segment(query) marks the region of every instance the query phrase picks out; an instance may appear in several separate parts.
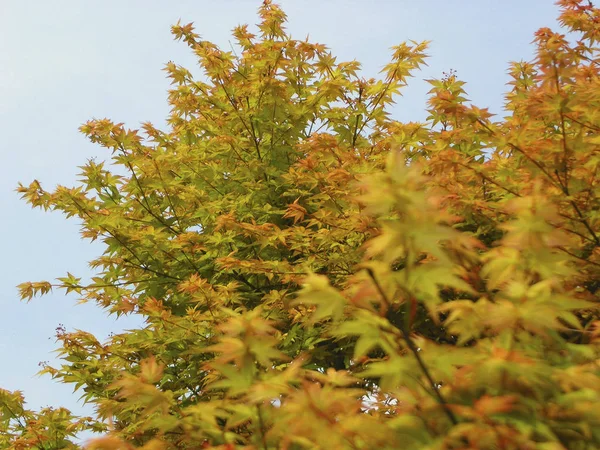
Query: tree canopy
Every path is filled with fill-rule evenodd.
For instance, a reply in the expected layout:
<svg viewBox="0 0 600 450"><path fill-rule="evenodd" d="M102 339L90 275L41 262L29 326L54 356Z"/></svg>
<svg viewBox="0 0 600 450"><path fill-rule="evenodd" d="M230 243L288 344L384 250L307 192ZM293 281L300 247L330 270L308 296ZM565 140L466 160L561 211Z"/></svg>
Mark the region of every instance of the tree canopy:
<svg viewBox="0 0 600 450"><path fill-rule="evenodd" d="M27 411L21 393L0 390L0 444L3 448L76 449L73 437L84 430L100 433L88 449L459 449L591 449L600 447L600 206L598 172L600 161L600 9L582 0L560 0L562 32L542 28L535 34L535 60L511 64L504 119L469 103L463 84L452 71L430 82L427 122L399 123L389 113L395 97L426 59L427 41L396 45L380 79L364 79L358 61L339 62L324 45L292 39L285 29L285 12L267 0L260 8L257 35L242 25L232 31L238 51L225 52L196 34L192 24L172 26L173 35L188 45L205 73L200 78L171 62L164 69L172 81L167 132L146 123L137 131L106 119L88 121L80 129L89 139L110 151L111 160L84 164L79 185L47 191L37 181L17 189L33 207L60 211L81 221L83 238L104 243L104 252L90 263L96 274L89 282L69 273L55 281L26 282L18 286L24 300L61 288L116 315L133 314L143 317L144 327L113 335L103 343L87 331L57 329L62 365L41 370L62 383L72 384L95 409L94 417L76 417L63 408Z"/></svg>

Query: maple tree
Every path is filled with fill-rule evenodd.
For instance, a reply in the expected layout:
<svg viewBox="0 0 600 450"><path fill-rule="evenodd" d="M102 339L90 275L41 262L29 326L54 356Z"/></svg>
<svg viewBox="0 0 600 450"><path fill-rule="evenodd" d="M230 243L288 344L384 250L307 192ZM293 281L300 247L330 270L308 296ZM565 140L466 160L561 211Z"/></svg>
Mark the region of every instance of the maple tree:
<svg viewBox="0 0 600 450"><path fill-rule="evenodd" d="M95 408L95 417L76 418L66 409L25 410L21 393L0 390L0 445L9 448L78 448L72 438L83 429L103 434L88 449L302 448L397 449L589 449L600 447L600 314L600 207L598 180L600 133L600 10L581 0L560 0L563 35L544 28L535 33L536 59L511 65L511 90L506 97L507 117L499 120L467 101L464 85L452 72L432 83L426 123L399 123L388 113L394 97L424 61L427 43L408 42L395 47L381 80L360 78L358 62L338 62L323 45L293 39L284 31L285 13L267 0L260 9L259 34L253 36L244 25L232 31L241 54L223 51L196 35L192 25L174 25L172 34L190 46L206 75L203 82L172 62L165 69L171 79L169 132L145 123L143 134L105 119L87 122L80 131L112 152L112 166L90 161L83 167L80 186L47 191L37 182L17 188L32 206L60 211L83 222L82 237L104 242L105 252L90 263L97 273L88 284L70 273L54 282L35 282L19 285L24 300L60 287L117 315L136 314L145 318L145 327L114 335L103 343L84 331L57 330L63 365L42 370L61 382L73 384Z"/></svg>

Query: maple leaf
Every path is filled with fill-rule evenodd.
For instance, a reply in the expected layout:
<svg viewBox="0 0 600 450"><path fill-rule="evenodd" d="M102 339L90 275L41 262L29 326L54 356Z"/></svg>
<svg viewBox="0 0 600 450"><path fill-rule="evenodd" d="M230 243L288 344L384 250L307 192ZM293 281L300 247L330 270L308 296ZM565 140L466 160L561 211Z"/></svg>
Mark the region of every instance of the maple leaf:
<svg viewBox="0 0 600 450"><path fill-rule="evenodd" d="M143 123L144 136L108 119L89 120L79 130L107 152L108 161L83 164L78 186L45 191L37 180L16 189L30 205L80 220L82 237L100 242L104 252L89 263L94 272L88 285L69 273L54 285L45 281L19 284L19 295L25 301L58 287L113 314L136 314L144 325L100 340L87 332L57 327L60 367L44 364L41 371L84 392L82 399L94 405L94 418L79 418L62 408L28 411L21 393L0 390L0 448L78 448L72 437L82 431L104 434L87 448L345 448L600 448L600 379L598 375L600 247L598 152L600 126L599 9L584 0L560 0L560 34L544 27L535 34L535 59L510 65L504 118L468 101L467 84L452 70L430 83L426 121L403 123L393 119L390 107L415 71L425 63L427 41L397 44L379 79L360 78L358 61L340 61L325 45L291 39L285 28L286 15L278 5L265 0L259 10L258 34L241 25L232 31L241 52L228 52L199 36L191 23L172 26L174 38L186 42L204 73L200 79L190 70L170 62L164 68L172 83L165 132Z"/></svg>

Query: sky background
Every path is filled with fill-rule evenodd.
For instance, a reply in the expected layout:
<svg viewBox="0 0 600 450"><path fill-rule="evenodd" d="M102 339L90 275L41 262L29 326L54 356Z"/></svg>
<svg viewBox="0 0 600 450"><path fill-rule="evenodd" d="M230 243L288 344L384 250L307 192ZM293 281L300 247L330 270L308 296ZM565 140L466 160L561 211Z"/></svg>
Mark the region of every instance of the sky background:
<svg viewBox="0 0 600 450"><path fill-rule="evenodd" d="M24 391L29 407L66 406L77 412L84 412L70 386L59 385L47 377L35 377L40 361L54 361L54 329L61 323L69 330L82 329L104 339L109 333L138 326L140 322L132 317L115 321L93 304L77 305L77 298L56 292L26 304L19 301L15 285L25 281L51 280L69 272L82 277L92 275L86 263L102 252L102 244L91 244L80 239L78 221L65 219L61 214L32 210L14 191L19 181L26 184L37 178L47 190L58 184L69 186L76 184L78 169L88 158L109 159L108 151L90 143L76 129L88 119L107 117L134 129L147 120L162 128L169 109L166 100L169 83L161 69L170 60L192 69L196 63L186 44L172 40L169 27L180 19L184 23L195 22L197 33L229 51L230 31L236 24L256 24L259 0L100 1L64 0L0 0L0 208L0 236L4 239L0 278L0 388ZM532 59L532 34L542 26L556 27L557 7L549 0L279 0L288 17L288 30L294 37L328 45L340 61L358 59L366 77L374 76L389 61L390 47L406 40L431 40L429 66L417 73L392 111L398 120L424 120L427 85L423 79L442 77L442 72L454 69L466 85L469 98L476 104L501 114L509 61Z"/></svg>

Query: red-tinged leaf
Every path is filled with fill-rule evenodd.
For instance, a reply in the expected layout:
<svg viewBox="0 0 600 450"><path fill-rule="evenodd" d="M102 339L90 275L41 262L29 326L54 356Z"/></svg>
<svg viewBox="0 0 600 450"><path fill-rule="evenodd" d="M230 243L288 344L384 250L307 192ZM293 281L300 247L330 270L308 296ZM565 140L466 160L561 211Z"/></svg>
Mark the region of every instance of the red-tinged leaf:
<svg viewBox="0 0 600 450"><path fill-rule="evenodd" d="M502 414L510 412L514 407L518 399L514 394L509 396L501 396L497 397L489 396L485 396L477 400L474 405L474 408L477 413L484 417L489 417L496 414Z"/></svg>

